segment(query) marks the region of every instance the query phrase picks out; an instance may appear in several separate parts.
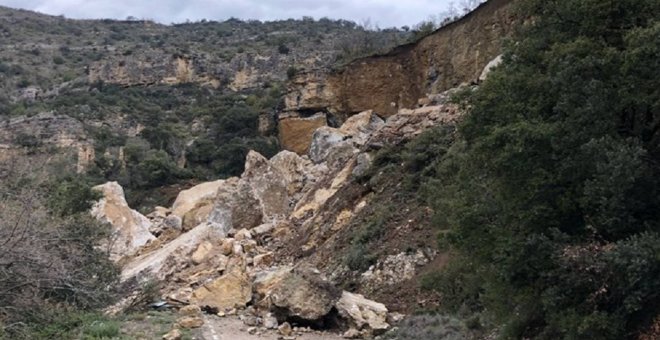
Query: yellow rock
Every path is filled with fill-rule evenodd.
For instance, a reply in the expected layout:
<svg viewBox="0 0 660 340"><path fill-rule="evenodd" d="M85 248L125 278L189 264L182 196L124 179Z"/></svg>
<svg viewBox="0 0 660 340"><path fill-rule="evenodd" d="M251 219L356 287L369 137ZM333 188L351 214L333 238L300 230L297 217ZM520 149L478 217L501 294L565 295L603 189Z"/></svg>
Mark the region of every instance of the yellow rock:
<svg viewBox="0 0 660 340"><path fill-rule="evenodd" d="M201 327L204 323L203 319L200 317L184 317L177 320L177 323L180 327L185 328L191 329L192 328L197 328Z"/></svg>
<svg viewBox="0 0 660 340"><path fill-rule="evenodd" d="M295 152L300 155L306 155L309 149L314 131L318 128L327 125L327 120L325 114L317 114L310 117L303 118L299 117L284 118L279 121L279 138L283 149Z"/></svg>
<svg viewBox="0 0 660 340"><path fill-rule="evenodd" d="M211 242L207 241L203 241L193 253L191 257L191 260L196 264L200 264L204 262L208 257L213 248L213 244Z"/></svg>
<svg viewBox="0 0 660 340"><path fill-rule="evenodd" d="M192 300L199 305L215 307L219 309L228 309L238 307L243 307L252 299L252 285L249 277L245 270L244 263L235 264L222 276L202 286L194 291Z"/></svg>

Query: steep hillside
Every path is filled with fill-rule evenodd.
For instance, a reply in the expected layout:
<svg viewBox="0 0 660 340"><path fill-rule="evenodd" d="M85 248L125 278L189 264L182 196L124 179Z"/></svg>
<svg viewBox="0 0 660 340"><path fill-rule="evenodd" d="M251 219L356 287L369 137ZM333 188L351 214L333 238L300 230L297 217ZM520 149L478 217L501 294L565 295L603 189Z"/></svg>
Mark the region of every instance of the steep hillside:
<svg viewBox="0 0 660 340"><path fill-rule="evenodd" d="M126 187L132 203L151 205L158 203L164 204L174 197L145 193L160 187L240 174L245 156L251 148L271 157L280 148L276 139L276 114L282 105L282 95L287 79L306 69L327 68L341 58L350 58L356 47L368 48L386 48L404 40L407 34L397 30L369 31L349 21L321 19L286 20L274 22L244 21L233 19L222 22L206 21L173 25L163 25L148 21L74 20L0 7L0 33L3 37L0 55L0 158L51 152L56 148L72 154L78 171L86 173L97 181L116 180ZM370 42L361 46L355 42Z"/></svg>
<svg viewBox="0 0 660 340"><path fill-rule="evenodd" d="M477 81L486 64L500 54L503 39L513 31L516 23L513 0L492 0L486 2L462 18L445 26L416 42L400 46L387 53L359 59L333 72L315 72L298 75L291 84L287 94L286 109L290 111L326 111L344 118L349 115L372 108L385 117L395 113L401 108L411 108L417 105L418 100L434 93L439 93L463 84Z"/></svg>
<svg viewBox="0 0 660 340"><path fill-rule="evenodd" d="M446 25L418 41L397 47L386 53L358 59L336 70L317 69L297 75L287 85L284 113L279 115L280 142L285 149L304 153L309 146L308 141L312 131L318 126L318 119L310 116L317 113L324 113L329 124L339 124L352 115L365 110L373 110L383 117L388 117L402 108L412 108L427 101L427 96L440 93L463 84L478 83L485 66L497 64L504 40L511 34L518 23L515 8L516 2L512 0L492 0L486 2L460 19Z"/></svg>
<svg viewBox="0 0 660 340"><path fill-rule="evenodd" d="M122 85L198 83L215 88L228 88L239 90L259 87L266 83L286 80L288 68L306 69L328 66L336 60L341 51L342 43L346 37L362 32L369 35L370 40L376 40L390 46L404 36L398 31L366 32L354 23L346 21L320 20L290 20L273 22L245 21L233 19L222 22L206 21L166 26L149 21L74 20L0 7L0 31L3 37L1 59L3 76L1 85L4 93L3 105L19 98L33 99L57 94L60 89L87 83L102 82Z"/></svg>

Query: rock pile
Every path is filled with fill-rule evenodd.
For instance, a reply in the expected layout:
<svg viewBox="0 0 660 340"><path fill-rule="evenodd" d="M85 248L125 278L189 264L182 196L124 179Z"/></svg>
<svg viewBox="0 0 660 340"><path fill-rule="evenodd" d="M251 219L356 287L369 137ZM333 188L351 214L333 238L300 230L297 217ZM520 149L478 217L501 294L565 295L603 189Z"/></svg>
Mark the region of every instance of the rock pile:
<svg viewBox="0 0 660 340"><path fill-rule="evenodd" d="M239 177L205 183L181 192L171 208L159 208L145 217L127 207L119 185L112 182L98 188L106 195L93 210L95 216L112 224L123 242L116 254L127 256L121 279L156 280L167 283L162 293L170 304L184 307L180 327L198 327L199 321L193 312L199 309L221 316L237 314L247 326L278 330L285 337L293 333L291 325L321 329L332 328L348 329L346 336L362 337L380 334L389 329L388 310L384 305L356 294L338 289L322 272L301 261L279 256L283 240L303 230L320 235L305 235L309 240L320 239L322 233L340 231L367 202L363 200L355 203L354 209L342 211L329 231L315 231L316 217L331 207L330 200L344 186L369 168L373 150L388 144L396 144L410 139L434 125L453 122L459 118L459 110L453 105L442 104L411 110L403 110L384 121L372 111L366 111L349 118L340 128L320 127L313 133L308 155L301 156L293 152L283 151L269 160L252 150L247 156L244 173ZM363 275L366 283L391 284L412 276L418 265L428 262L434 254L417 253L410 255L393 253ZM306 244L302 250L314 250L314 244Z"/></svg>

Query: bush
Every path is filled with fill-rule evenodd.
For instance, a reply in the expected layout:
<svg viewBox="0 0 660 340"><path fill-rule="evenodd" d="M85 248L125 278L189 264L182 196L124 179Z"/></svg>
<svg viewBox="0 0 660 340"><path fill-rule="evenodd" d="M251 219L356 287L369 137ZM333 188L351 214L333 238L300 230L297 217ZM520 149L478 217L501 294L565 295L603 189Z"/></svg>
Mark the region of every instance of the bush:
<svg viewBox="0 0 660 340"><path fill-rule="evenodd" d="M375 264L377 259L374 255L369 254L364 244L353 244L349 249L347 254L345 258L345 262L349 269L362 272L367 270L370 266Z"/></svg>
<svg viewBox="0 0 660 340"><path fill-rule="evenodd" d="M398 325L396 330L390 332L385 335L385 339L409 339L432 340L466 340L471 338L465 326L460 320L447 316L446 315L413 315L408 317Z"/></svg>
<svg viewBox="0 0 660 340"><path fill-rule="evenodd" d="M289 54L290 50L289 47L284 44L279 44L278 47L278 52L281 54Z"/></svg>
<svg viewBox="0 0 660 340"><path fill-rule="evenodd" d="M152 188L173 183L178 179L187 177L187 174L183 170L178 168L177 166L167 153L161 150L157 151L153 150L149 150L146 155L147 156L131 169L131 180L135 183L137 187L148 188Z"/></svg>
<svg viewBox="0 0 660 340"><path fill-rule="evenodd" d="M294 65L287 68L287 79L291 80L292 79L295 77L298 71L297 70Z"/></svg>
<svg viewBox="0 0 660 340"><path fill-rule="evenodd" d="M536 21L520 29L506 49L503 62L469 99L471 110L459 127L461 137L430 171L429 199L433 204L438 225L448 231L446 239L462 260L455 263L437 281L438 288L452 307L467 305L475 312L484 312L502 325L502 338L569 339L621 339L631 336L658 314L658 269L660 265L657 244L660 227L660 183L658 175L659 136L655 123L660 113L656 104L660 99L660 76L657 57L660 34L660 2L647 0L603 1L566 0L556 1L528 0L522 4L520 17L535 17ZM422 156L421 165L429 163Z"/></svg>
<svg viewBox="0 0 660 340"><path fill-rule="evenodd" d="M51 189L48 198L48 205L51 211L55 214L63 217L73 215L80 213L84 213L90 210L94 202L101 198L101 194L92 190L89 182L82 176L61 178L50 185Z"/></svg>
<svg viewBox="0 0 660 340"><path fill-rule="evenodd" d="M71 204L75 209L61 209L74 215L52 214L47 207L47 193L54 192L74 193L72 197L84 197L88 187L71 182L56 188L49 188L52 170L49 165L32 160L32 164L27 164L13 159L7 175L0 180L3 190L0 194L0 235L5 251L0 252L0 263L3 267L3 274L0 278L0 320L9 328L3 329L13 339L32 329L47 332L49 328L43 326L56 324L58 319L72 310L87 311L103 307L115 300L114 286L118 283L119 271L109 259L108 255L101 246L110 239L109 229L95 221L87 212L75 214L80 204ZM50 329L57 334L65 334L68 329ZM49 338L63 338L54 335ZM82 198L83 204L89 203ZM63 201L61 206L68 206Z"/></svg>

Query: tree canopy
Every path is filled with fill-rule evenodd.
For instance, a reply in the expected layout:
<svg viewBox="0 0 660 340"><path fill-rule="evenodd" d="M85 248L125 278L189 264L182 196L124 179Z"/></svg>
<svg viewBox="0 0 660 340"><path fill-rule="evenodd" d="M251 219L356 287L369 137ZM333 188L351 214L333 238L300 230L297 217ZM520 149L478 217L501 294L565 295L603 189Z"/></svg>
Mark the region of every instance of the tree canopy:
<svg viewBox="0 0 660 340"><path fill-rule="evenodd" d="M504 61L468 99L470 111L458 128L460 137L446 156L436 161L437 175L431 181L431 197L440 225L449 230L445 239L459 257L437 283L455 309L466 308L486 314L504 326L504 338L575 339L620 339L632 336L658 315L660 284L660 133L660 2L653 0L521 0L522 17L529 19L505 46Z"/></svg>

